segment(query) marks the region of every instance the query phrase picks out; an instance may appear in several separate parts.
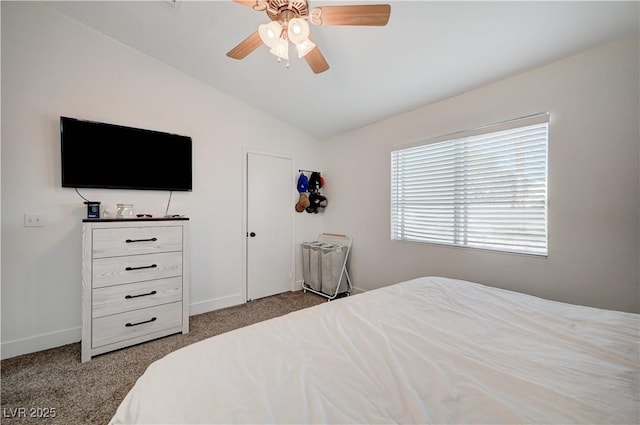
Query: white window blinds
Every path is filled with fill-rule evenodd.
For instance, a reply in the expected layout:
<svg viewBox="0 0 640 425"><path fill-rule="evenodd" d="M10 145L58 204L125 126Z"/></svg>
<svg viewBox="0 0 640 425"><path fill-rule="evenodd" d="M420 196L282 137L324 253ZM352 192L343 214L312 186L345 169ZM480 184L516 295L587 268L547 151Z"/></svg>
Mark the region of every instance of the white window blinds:
<svg viewBox="0 0 640 425"><path fill-rule="evenodd" d="M435 243L547 256L547 168L548 114L545 113L457 134L411 147L391 151L391 237L396 240Z"/></svg>

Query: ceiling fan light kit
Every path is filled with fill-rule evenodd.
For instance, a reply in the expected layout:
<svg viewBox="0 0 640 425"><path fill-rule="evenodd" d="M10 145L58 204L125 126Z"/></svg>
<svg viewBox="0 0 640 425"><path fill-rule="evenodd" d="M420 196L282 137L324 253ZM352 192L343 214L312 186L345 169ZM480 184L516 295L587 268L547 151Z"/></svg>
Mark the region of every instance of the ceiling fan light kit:
<svg viewBox="0 0 640 425"><path fill-rule="evenodd" d="M297 44L296 45L299 59L304 57L313 50L316 46L316 44L309 39L307 39L302 42Z"/></svg>
<svg viewBox="0 0 640 425"><path fill-rule="evenodd" d="M265 11L272 22L260 25L257 32L251 35L227 53L227 56L236 59L242 59L261 45L260 41L269 48L269 52L276 56L279 60L284 59L288 61L289 42L293 43L296 47L299 59L304 57L314 73L320 73L329 69L329 65L317 46L310 38L310 30L308 21L315 25L340 25L383 26L387 24L390 14L390 5L386 4L374 5L353 5L316 7L309 13L307 0L233 0L257 11Z"/></svg>
<svg viewBox="0 0 640 425"><path fill-rule="evenodd" d="M297 45L304 42L308 40L310 30L308 23L304 19L300 18L291 18L288 23L288 37L291 42Z"/></svg>
<svg viewBox="0 0 640 425"><path fill-rule="evenodd" d="M261 24L258 28L258 32L263 43L272 49L276 44L279 39L282 31L281 25L277 21L273 21L266 24Z"/></svg>
<svg viewBox="0 0 640 425"><path fill-rule="evenodd" d="M285 39L279 38L275 43L275 45L268 51L277 57L283 59L287 60L289 59L288 54L288 49L289 47L287 42Z"/></svg>

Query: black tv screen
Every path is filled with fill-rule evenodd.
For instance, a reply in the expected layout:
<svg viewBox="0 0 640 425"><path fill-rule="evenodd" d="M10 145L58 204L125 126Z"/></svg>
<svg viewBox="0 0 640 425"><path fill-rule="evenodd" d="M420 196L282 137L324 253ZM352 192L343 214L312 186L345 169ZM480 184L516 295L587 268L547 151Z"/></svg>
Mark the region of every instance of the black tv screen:
<svg viewBox="0 0 640 425"><path fill-rule="evenodd" d="M138 189L157 190L192 191L192 142L191 137L155 131L65 117L60 117L61 143L62 187L81 188Z"/></svg>

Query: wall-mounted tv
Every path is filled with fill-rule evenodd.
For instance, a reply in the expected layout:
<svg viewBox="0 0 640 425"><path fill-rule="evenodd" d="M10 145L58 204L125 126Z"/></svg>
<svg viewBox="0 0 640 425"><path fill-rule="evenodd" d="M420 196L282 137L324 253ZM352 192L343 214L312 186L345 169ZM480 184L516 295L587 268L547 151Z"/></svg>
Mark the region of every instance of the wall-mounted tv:
<svg viewBox="0 0 640 425"><path fill-rule="evenodd" d="M61 144L62 186L79 188L140 189L151 190L192 191L192 141L190 137L156 131L142 129L65 117L60 117Z"/></svg>

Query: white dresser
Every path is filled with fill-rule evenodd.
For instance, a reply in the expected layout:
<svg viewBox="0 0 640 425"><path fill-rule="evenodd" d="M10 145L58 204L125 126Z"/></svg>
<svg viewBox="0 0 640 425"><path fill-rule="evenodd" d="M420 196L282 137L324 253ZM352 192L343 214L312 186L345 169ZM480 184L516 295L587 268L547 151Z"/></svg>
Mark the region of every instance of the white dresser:
<svg viewBox="0 0 640 425"><path fill-rule="evenodd" d="M83 250L82 293L82 362L88 361L95 355L176 333L188 333L189 327L188 294L189 282L188 269L188 219L143 218L139 219L85 219L82 224Z"/></svg>

